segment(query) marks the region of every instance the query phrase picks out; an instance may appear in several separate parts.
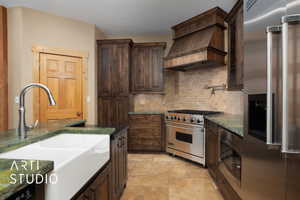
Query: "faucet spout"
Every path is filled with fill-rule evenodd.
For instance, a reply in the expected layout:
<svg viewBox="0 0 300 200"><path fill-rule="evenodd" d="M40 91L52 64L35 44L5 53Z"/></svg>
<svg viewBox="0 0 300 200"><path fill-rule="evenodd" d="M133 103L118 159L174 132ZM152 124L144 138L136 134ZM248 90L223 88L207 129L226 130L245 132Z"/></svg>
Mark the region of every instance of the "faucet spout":
<svg viewBox="0 0 300 200"><path fill-rule="evenodd" d="M19 124L18 129L19 137L24 138L28 137L27 136L26 131L30 129L31 128L26 125L25 114L25 95L31 88L35 87L40 88L44 90L48 96L49 101L51 106L55 106L56 104L55 100L51 92L48 87L42 84L38 83L32 83L27 85L21 90L19 97Z"/></svg>

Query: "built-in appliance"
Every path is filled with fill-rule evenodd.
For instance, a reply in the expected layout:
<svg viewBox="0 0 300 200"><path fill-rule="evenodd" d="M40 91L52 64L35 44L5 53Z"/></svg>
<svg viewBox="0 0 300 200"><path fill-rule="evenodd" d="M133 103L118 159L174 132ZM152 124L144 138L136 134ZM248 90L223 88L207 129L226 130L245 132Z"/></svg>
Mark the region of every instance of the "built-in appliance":
<svg viewBox="0 0 300 200"><path fill-rule="evenodd" d="M235 180L236 182L240 183L241 179L241 166L242 168L241 154L240 152L235 145L232 136L232 134L229 134L225 132L226 133L221 133L220 138L220 165L225 164L223 165L227 168L226 169L232 176Z"/></svg>
<svg viewBox="0 0 300 200"><path fill-rule="evenodd" d="M218 112L209 111L191 110L172 110L174 111L169 111L166 115L167 142L167 151L168 153L183 157L190 160L194 161L203 165L205 165L205 138L204 119L204 115L213 114L217 114Z"/></svg>
<svg viewBox="0 0 300 200"><path fill-rule="evenodd" d="M300 164L299 160L300 154L300 86L299 78L300 74L299 66L300 54L300 0L244 0L244 81L245 103L245 133L243 149L242 189L243 191L242 199L247 200L294 200L299 199L300 193L300 178L299 174Z"/></svg>

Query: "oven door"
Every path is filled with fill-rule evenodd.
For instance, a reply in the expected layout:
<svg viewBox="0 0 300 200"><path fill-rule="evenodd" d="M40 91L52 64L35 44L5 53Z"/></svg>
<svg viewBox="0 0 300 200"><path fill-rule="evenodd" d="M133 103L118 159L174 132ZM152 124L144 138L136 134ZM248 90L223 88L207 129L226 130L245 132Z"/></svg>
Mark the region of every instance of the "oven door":
<svg viewBox="0 0 300 200"><path fill-rule="evenodd" d="M168 148L170 148L187 153L200 157L204 157L204 129L201 127L192 125L188 125L176 123L171 123L173 124L167 124L168 140Z"/></svg>

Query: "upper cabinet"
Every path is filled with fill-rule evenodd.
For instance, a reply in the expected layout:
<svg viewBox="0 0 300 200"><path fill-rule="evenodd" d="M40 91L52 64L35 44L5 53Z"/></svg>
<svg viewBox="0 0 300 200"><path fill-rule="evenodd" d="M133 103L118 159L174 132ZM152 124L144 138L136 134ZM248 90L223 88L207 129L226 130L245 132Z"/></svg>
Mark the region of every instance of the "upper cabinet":
<svg viewBox="0 0 300 200"><path fill-rule="evenodd" d="M132 40L128 39L122 39L118 40L98 40L98 95L102 97L112 97L129 96L129 83L130 53Z"/></svg>
<svg viewBox="0 0 300 200"><path fill-rule="evenodd" d="M243 45L243 1L239 0L230 12L227 17L226 20L228 24L228 81L227 86L228 84L228 90L239 90L243 89L243 62L244 58L243 54L244 50Z"/></svg>
<svg viewBox="0 0 300 200"><path fill-rule="evenodd" d="M163 93L164 89L163 72L163 61L164 51L167 43L135 43L132 48L131 61L132 62L131 67L131 89L132 93Z"/></svg>

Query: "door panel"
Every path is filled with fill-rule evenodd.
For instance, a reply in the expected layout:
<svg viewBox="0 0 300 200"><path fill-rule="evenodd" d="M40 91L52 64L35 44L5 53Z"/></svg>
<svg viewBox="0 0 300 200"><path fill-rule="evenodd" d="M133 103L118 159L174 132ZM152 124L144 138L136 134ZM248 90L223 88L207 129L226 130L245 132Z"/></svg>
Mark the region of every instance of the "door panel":
<svg viewBox="0 0 300 200"><path fill-rule="evenodd" d="M49 120L72 119L80 120L83 119L82 108L82 60L78 58L57 55L47 54L41 54L40 73L40 82L45 85L49 87L54 96L56 102L56 106L49 106L48 99L46 93L43 91L39 91L40 97L40 108L39 113L40 121L45 122Z"/></svg>
<svg viewBox="0 0 300 200"><path fill-rule="evenodd" d="M162 48L154 48L150 49L152 50L151 56L152 58L151 60L152 64L149 66L152 66L152 75L150 76L151 80L151 89L155 91L163 91L163 66L163 61L164 49Z"/></svg>
<svg viewBox="0 0 300 200"><path fill-rule="evenodd" d="M98 78L99 76L99 84L98 82L99 94L101 96L112 96L112 75L113 55L113 46L111 45L104 45L102 46L101 46L99 52L98 50L99 57L98 55L100 64Z"/></svg>

